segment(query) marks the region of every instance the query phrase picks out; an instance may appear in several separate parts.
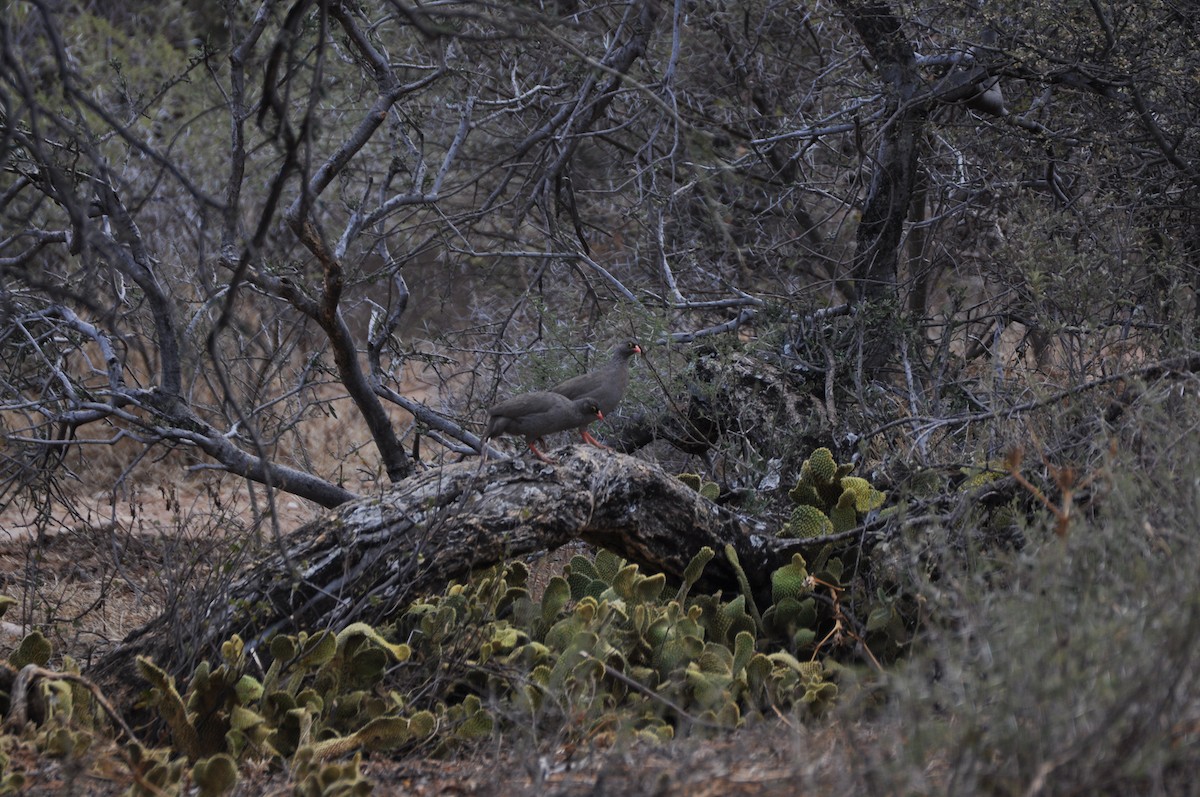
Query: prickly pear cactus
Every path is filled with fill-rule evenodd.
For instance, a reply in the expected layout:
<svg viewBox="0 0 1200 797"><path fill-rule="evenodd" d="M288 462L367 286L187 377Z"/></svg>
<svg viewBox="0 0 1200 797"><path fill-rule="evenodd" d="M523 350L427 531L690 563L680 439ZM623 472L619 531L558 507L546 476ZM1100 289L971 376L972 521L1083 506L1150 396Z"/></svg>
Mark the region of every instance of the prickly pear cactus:
<svg viewBox="0 0 1200 797"><path fill-rule="evenodd" d="M610 745L620 739L667 740L681 723L692 734L737 727L749 719L785 709L813 713L834 699L838 689L819 662L794 663L795 639L811 641L816 625L805 562L799 556L775 575L771 608L761 617L743 573L740 595L691 594L716 552L704 548L689 562L677 587L607 551L573 558L562 577L552 578L539 602L525 589L529 570L518 562L479 573L470 581L413 602L386 627L363 625L276 636L252 652L236 635L225 643L216 662L204 662L179 680L146 658L138 659L138 669L149 685L147 705L158 713L174 744L170 749L139 749L127 759L137 782L131 793L220 795L238 789L238 767L247 760L277 760L291 772L296 794L367 794L372 790L359 765L362 752L419 747L438 756L492 740L497 733L540 735L543 723L572 738ZM65 757L86 748L92 738L61 722L48 730L44 749ZM46 685L59 705L74 697L68 681ZM47 653L35 637L20 655L42 661ZM784 630L774 638L763 631L770 626ZM731 548L724 555L740 569Z"/></svg>
<svg viewBox="0 0 1200 797"><path fill-rule="evenodd" d="M362 757L360 753L355 755L352 760L342 763L326 763L308 747L296 754L293 764L294 778L296 782L294 793L298 797L365 797L374 791L373 784L361 772Z"/></svg>
<svg viewBox="0 0 1200 797"><path fill-rule="evenodd" d="M237 784L238 780L237 764L231 756L222 753L199 761L192 768L192 782L197 787L200 797L220 797L231 792Z"/></svg>
<svg viewBox="0 0 1200 797"><path fill-rule="evenodd" d="M220 664L200 663L192 674L184 691L178 689L175 679L146 658L138 658L139 673L150 683L149 706L156 709L171 733L175 748L194 764L193 777L201 789L213 789L228 781L223 755L235 762L248 757L293 757L301 752L315 762L363 750L387 750L425 738L431 733L436 719L427 711L410 711L397 695L379 689L388 669L405 663L412 654L410 646L392 643L376 628L357 622L337 632L276 636L269 642L269 667L261 680L249 674L249 659L242 640L235 636L222 645Z"/></svg>
<svg viewBox="0 0 1200 797"><path fill-rule="evenodd" d="M853 469L853 464L837 464L829 448L818 448L803 462L797 483L788 494L795 505L791 516L777 534L781 537L808 538L853 529L867 513L879 508L885 500L885 494L873 488L866 479L849 475Z"/></svg>
<svg viewBox="0 0 1200 797"><path fill-rule="evenodd" d="M35 629L26 634L7 656L0 655L0 717L5 721L0 733L0 795L23 793L26 778L21 771L9 772L9 753L20 750L22 759L28 759L29 751L75 766L84 767L99 736L98 707L92 693L80 680L80 666L69 656L64 656L56 669L52 667L53 645L41 632ZM0 618L18 602L10 597L0 595Z"/></svg>
<svg viewBox="0 0 1200 797"><path fill-rule="evenodd" d="M141 749L128 760L138 782L132 793L225 795L238 788L238 767L247 760L278 760L291 771L296 794L366 794L372 790L356 758L364 752L421 746L433 755L451 755L503 733L540 733L539 724L554 723L554 732L606 745L621 739L672 739L679 723L695 734L739 726L749 719L786 709L813 714L836 698L837 687L819 661L796 664L794 639L811 639L816 627L805 562L799 556L775 575L771 608L761 617L742 574L742 595L691 594L715 552L705 548L691 560L678 587L668 588L665 575L648 573L608 551L574 558L562 577L553 578L538 602L525 589L528 570L518 563L488 570L439 594L413 602L386 628L357 623L344 628L275 636L253 652L235 635L222 646L220 657L177 679L148 659L138 659L139 670L149 685L148 706L157 711L173 742L172 749ZM57 725L44 748L67 756L90 743L69 725ZM72 695L66 682L51 689L61 703ZM35 639L22 655L43 656ZM775 638L763 633L770 625L786 632ZM724 555L740 568L731 549Z"/></svg>
<svg viewBox="0 0 1200 797"><path fill-rule="evenodd" d="M720 494L720 486L714 482L706 481L698 474L694 473L682 473L677 475L678 479L705 498L710 501L716 501Z"/></svg>

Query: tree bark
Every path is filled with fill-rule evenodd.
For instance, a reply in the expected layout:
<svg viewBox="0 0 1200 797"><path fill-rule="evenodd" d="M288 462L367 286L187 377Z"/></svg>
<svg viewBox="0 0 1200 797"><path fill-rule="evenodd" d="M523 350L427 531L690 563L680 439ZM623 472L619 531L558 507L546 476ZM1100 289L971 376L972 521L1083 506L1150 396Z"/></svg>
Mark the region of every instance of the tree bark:
<svg viewBox="0 0 1200 797"><path fill-rule="evenodd" d="M719 553L706 567L696 590L738 592L737 574L723 551L731 544L758 600L769 597L771 572L820 542L775 538L769 530L705 499L659 466L624 455L580 445L557 450L558 465L549 466L523 459L455 464L410 478L382 496L353 501L285 537L282 546L248 569L225 595L194 600L182 611L160 617L132 634L94 669L97 679L127 679L135 655L147 655L174 672L184 672L198 660L213 655L230 635L239 634L253 650L275 633L338 628L359 620L378 625L399 614L411 600L469 576L474 570L579 539L611 550L647 570L679 578L692 557L706 545Z"/></svg>
<svg viewBox="0 0 1200 797"><path fill-rule="evenodd" d="M927 104L913 101L921 85L914 52L903 32L901 20L886 3L840 0L839 5L875 61L886 91L884 119L889 120L881 131L873 163L874 167L857 234L858 246L853 269L855 287L860 299L891 298L895 295L899 246L917 174L917 156L927 114Z"/></svg>
<svg viewBox="0 0 1200 797"><path fill-rule="evenodd" d="M927 119L928 103L916 100L922 83L912 46L904 35L901 20L887 3L839 0L838 4L876 63L885 91L884 119L888 120L880 131L872 162L873 169L857 232L857 249L852 268L852 302L891 303L893 312L898 311L897 280L900 246L918 172L918 155ZM877 367L889 358L894 348L896 336L892 323L876 324L864 345L864 361L868 368Z"/></svg>

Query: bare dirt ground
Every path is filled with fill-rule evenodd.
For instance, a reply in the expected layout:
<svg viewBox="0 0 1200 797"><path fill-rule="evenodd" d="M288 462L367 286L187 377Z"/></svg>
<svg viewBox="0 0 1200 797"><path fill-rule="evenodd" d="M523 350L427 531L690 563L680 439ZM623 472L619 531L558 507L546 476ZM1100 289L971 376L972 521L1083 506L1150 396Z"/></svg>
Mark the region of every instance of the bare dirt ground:
<svg viewBox="0 0 1200 797"><path fill-rule="evenodd" d="M117 641L155 615L219 549L220 541L268 541L322 515L323 508L295 496L277 492L272 506L263 488L221 471L186 449L146 448L127 440L115 444L82 446L69 452L60 466L53 494L26 496L0 508L0 592L19 601L0 622L0 652L33 628L41 628L56 644L56 650L84 659L92 649ZM329 411L304 419L301 440L275 453L292 465L324 475L365 496L380 489L381 470L362 424L354 422L346 399L330 398ZM412 419L397 409L393 422L403 429ZM423 383L415 383L424 397L434 398Z"/></svg>
<svg viewBox="0 0 1200 797"><path fill-rule="evenodd" d="M0 513L0 592L18 601L0 621L0 650L8 650L35 627L54 642L56 653L68 654L83 662L157 615L164 604L217 555L222 541L272 534L269 524L263 524L261 498L257 508L249 501L244 487L228 478L177 482L162 480L131 485L120 501L113 501L111 492L73 495L70 508L60 503L41 510L13 504ZM276 501L280 530L286 533L319 514L319 509L283 494Z"/></svg>

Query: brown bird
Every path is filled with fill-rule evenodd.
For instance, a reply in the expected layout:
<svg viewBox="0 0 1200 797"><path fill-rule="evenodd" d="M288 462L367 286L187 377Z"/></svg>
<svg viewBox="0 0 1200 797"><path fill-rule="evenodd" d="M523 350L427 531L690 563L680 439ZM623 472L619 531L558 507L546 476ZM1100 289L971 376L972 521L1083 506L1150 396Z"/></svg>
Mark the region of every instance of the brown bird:
<svg viewBox="0 0 1200 797"><path fill-rule="evenodd" d="M496 405L488 410L489 422L483 437L484 441L497 435L506 434L524 437L528 446L539 459L552 464L555 462L539 451L535 444L546 435L578 427L603 418L597 399L587 397L572 400L558 393L543 391L537 391L515 396Z"/></svg>
<svg viewBox="0 0 1200 797"><path fill-rule="evenodd" d="M622 400L629 382L629 360L633 355L643 353L637 342L627 341L614 346L609 362L597 370L576 376L550 388L551 392L563 395L570 399L593 398L602 413L611 413ZM593 446L608 449L590 434L587 427L594 419L589 417L586 422L578 426L582 439Z"/></svg>

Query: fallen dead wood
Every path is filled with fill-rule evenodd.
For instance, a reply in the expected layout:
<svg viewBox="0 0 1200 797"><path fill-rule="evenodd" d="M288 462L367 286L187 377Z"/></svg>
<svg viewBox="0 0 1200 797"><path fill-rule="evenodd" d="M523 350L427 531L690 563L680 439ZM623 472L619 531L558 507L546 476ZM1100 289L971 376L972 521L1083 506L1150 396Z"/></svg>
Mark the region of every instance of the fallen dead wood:
<svg viewBox="0 0 1200 797"><path fill-rule="evenodd" d="M246 571L223 596L209 596L135 631L95 668L100 678L131 672L134 655L147 655L176 673L212 654L234 633L255 648L275 633L337 628L356 621L383 623L416 598L495 563L555 548L576 538L607 548L650 571L678 577L695 554L706 545L721 554L728 543L735 550L755 593L768 594L770 573L807 545L805 541L777 539L767 530L707 500L656 465L625 455L574 445L554 452L560 463L552 466L521 459L478 464L476 460L425 472L400 483L382 496L350 502L283 538L282 545ZM725 555L718 555L706 568L697 590L739 590L735 572Z"/></svg>

